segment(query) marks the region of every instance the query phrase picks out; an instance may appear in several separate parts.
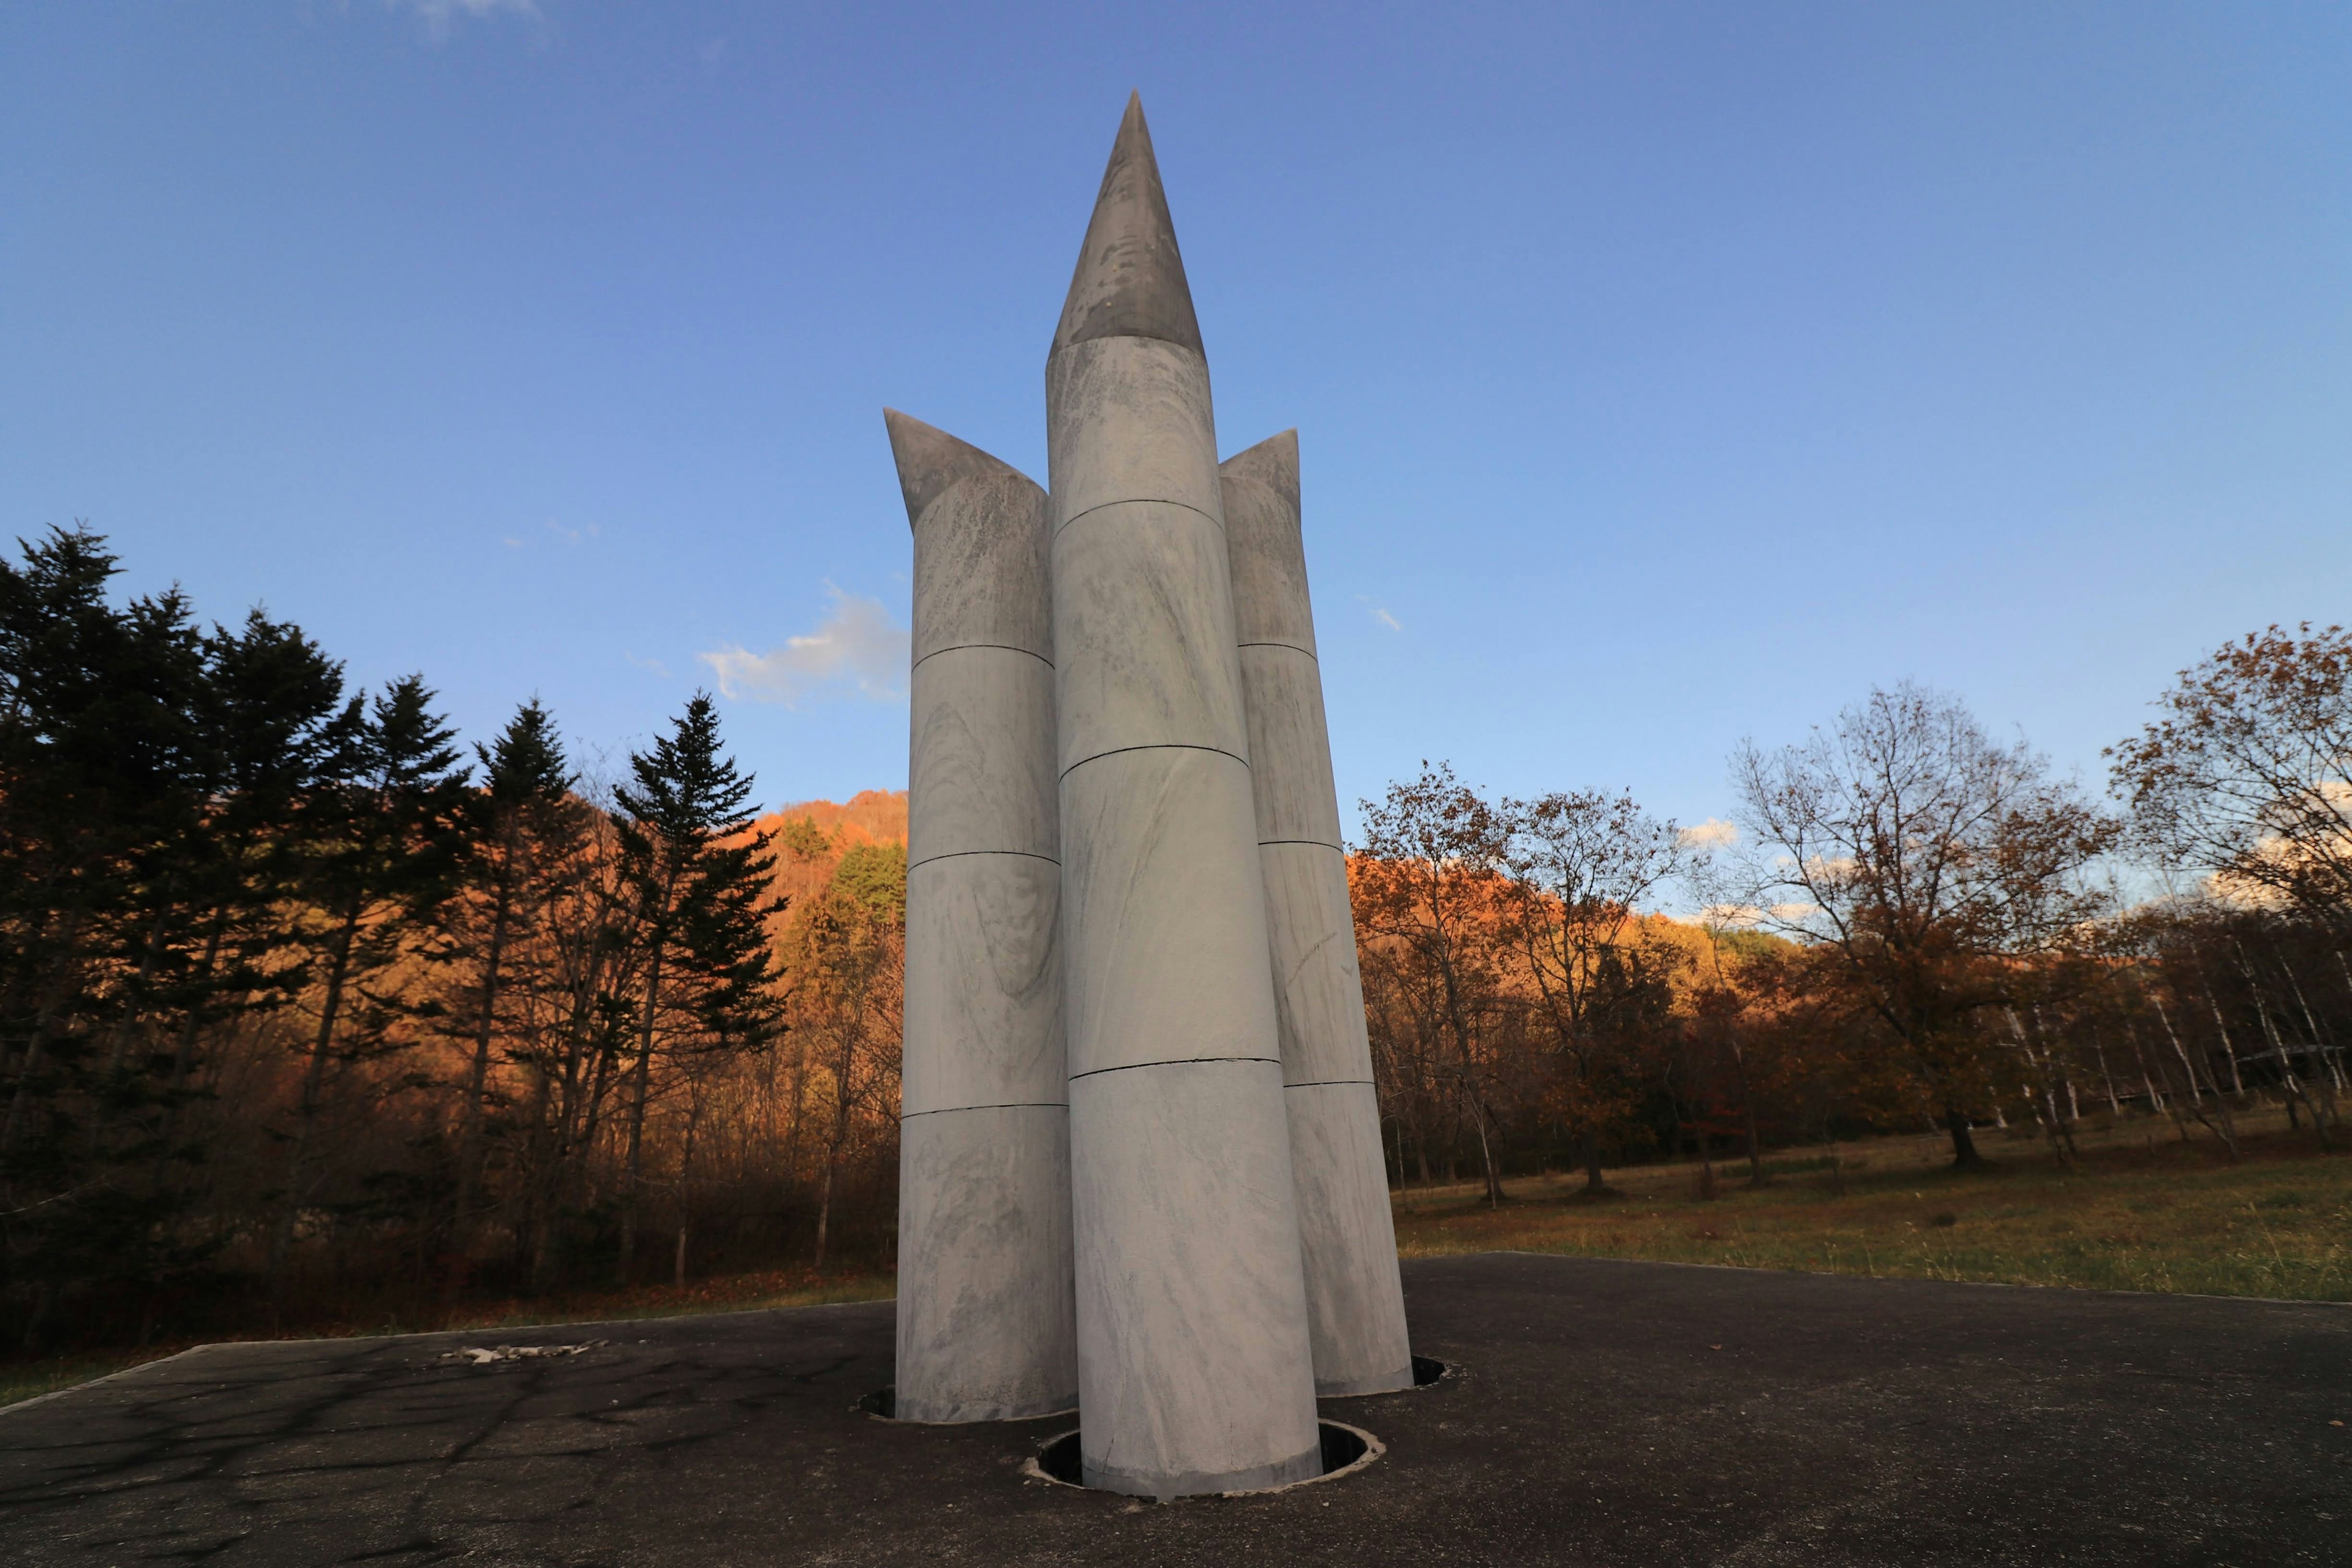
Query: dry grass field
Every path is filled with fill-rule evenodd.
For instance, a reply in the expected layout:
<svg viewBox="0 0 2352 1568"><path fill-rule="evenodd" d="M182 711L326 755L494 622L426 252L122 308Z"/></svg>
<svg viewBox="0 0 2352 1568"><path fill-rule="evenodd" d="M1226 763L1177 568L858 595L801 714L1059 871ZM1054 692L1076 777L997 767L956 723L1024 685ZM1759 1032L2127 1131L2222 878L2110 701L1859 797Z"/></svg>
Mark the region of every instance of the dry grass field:
<svg viewBox="0 0 2352 1568"><path fill-rule="evenodd" d="M1955 1174L1942 1137L1892 1138L1841 1146L1837 1180L1826 1156L1768 1158L1766 1185L1750 1187L1745 1163L1716 1166L1716 1194L1702 1197L1697 1165L1652 1166L1608 1173L1619 1198L1584 1199L1580 1174L1507 1182L1505 1205L1489 1208L1477 1184L1403 1192L1395 1199L1400 1250L1408 1257L1509 1249L1769 1268L2053 1286L2352 1301L2352 1151L2323 1155L2308 1130L2289 1133L2280 1111L2242 1118L2245 1159L2234 1165L2201 1129L2185 1144L2168 1121L2143 1117L2077 1133L2078 1168L2063 1171L2039 1139L1979 1134L1993 1171Z"/></svg>
<svg viewBox="0 0 2352 1568"><path fill-rule="evenodd" d="M2352 1151L2322 1155L2309 1131L2291 1132L2274 1110L2242 1118L2246 1158L2233 1165L2201 1131L2185 1144L2169 1122L2143 1117L2078 1131L2079 1166L2066 1173L2035 1138L1979 1134L1993 1171L1956 1175L1942 1137L1900 1137L1840 1145L1834 1178L1826 1154L1778 1153L1767 1160L1767 1184L1749 1187L1744 1163L1717 1166L1715 1195L1702 1196L1697 1165L1633 1166L1607 1173L1619 1196L1595 1202L1580 1196L1581 1175L1550 1175L1507 1182L1505 1205L1488 1208L1477 1183L1409 1190L1395 1196L1400 1250L1406 1258L1507 1249L1755 1268L2054 1286L2352 1301ZM876 1299L893 1293L887 1274L814 1277L804 1271L776 1271L663 1286L469 1305L436 1321L339 1325L341 1334L507 1329ZM36 1396L185 1348L178 1344L0 1364L0 1405Z"/></svg>

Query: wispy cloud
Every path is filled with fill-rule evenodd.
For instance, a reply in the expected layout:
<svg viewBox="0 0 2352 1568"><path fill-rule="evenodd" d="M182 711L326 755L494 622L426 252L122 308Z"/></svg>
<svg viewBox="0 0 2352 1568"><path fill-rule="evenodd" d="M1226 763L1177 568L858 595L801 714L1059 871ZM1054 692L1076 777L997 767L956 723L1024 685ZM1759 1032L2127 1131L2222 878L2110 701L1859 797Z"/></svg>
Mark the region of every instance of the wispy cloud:
<svg viewBox="0 0 2352 1568"><path fill-rule="evenodd" d="M893 701L904 697L910 648L910 632L891 623L888 613L878 600L850 595L827 583L833 610L814 632L789 637L782 646L757 655L736 644L697 656L712 669L722 695L795 708L811 697L849 692L872 700Z"/></svg>
<svg viewBox="0 0 2352 1568"><path fill-rule="evenodd" d="M1371 617L1391 632L1401 632L1404 629L1398 619L1383 605L1377 603L1366 595L1359 595L1358 599L1367 609Z"/></svg>
<svg viewBox="0 0 2352 1568"><path fill-rule="evenodd" d="M1678 837L1681 847L1688 850L1704 852L1730 847L1738 839L1738 830L1736 825L1724 819L1710 817L1705 821L1680 830Z"/></svg>
<svg viewBox="0 0 2352 1568"><path fill-rule="evenodd" d="M447 37L453 26L460 20L477 20L502 15L536 22L546 19L536 0L383 0L388 10L410 12L423 21L430 37L437 41Z"/></svg>

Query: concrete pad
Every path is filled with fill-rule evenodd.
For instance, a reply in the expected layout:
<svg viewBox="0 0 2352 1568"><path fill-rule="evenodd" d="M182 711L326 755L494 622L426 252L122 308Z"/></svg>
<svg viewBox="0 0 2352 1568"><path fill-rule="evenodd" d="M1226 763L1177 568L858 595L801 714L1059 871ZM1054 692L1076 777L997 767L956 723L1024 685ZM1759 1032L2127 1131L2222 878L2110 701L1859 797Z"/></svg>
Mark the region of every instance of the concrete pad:
<svg viewBox="0 0 2352 1568"><path fill-rule="evenodd" d="M1377 1434L1388 1453L1348 1479L1259 1498L1156 1505L1019 1480L1020 1465L1070 1418L952 1427L888 1424L853 1407L892 1376L890 1303L462 1335L214 1347L0 1414L0 1545L11 1568L202 1560L224 1568L457 1562L723 1568L757 1564L1275 1564L1781 1565L2061 1564L2142 1567L2341 1563L2352 1512L2352 1426L2351 1308L1737 1271L1516 1255L1407 1261L1403 1273L1416 1347L1459 1370L1416 1392L1323 1403L1323 1414ZM441 1358L462 1346L608 1341L580 1355L474 1366Z"/></svg>

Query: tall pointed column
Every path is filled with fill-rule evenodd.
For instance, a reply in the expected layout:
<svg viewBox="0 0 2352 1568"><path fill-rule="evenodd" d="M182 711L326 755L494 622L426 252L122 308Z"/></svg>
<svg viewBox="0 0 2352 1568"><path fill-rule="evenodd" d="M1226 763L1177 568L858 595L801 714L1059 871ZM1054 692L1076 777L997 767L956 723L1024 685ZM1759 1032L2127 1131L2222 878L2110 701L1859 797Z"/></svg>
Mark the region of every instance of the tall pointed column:
<svg viewBox="0 0 2352 1568"><path fill-rule="evenodd" d="M1047 364L1054 588L1082 1461L1086 1484L1139 1495L1167 1496L1283 1484L1320 1473L1319 1442L1243 704L1205 356L1139 103L1131 100L1107 170Z"/></svg>
<svg viewBox="0 0 2352 1568"><path fill-rule="evenodd" d="M1246 710L1254 789L1318 1394L1359 1394L1411 1387L1412 1375L1302 540L1296 431L1277 435L1226 461L1220 470Z"/></svg>
<svg viewBox="0 0 2352 1568"><path fill-rule="evenodd" d="M886 414L914 538L909 817L895 1408L899 1418L945 1422L1018 1418L1075 1405L1077 1375L1072 1277L1066 1063L1058 937L1060 889L1046 497L1034 482L988 455L894 410Z"/></svg>

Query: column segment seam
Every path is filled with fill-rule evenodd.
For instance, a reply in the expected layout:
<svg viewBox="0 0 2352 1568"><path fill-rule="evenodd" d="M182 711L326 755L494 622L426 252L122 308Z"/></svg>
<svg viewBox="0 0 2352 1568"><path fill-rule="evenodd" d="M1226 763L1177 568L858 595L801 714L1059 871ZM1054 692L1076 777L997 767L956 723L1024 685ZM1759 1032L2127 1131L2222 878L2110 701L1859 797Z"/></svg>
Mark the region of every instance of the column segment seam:
<svg viewBox="0 0 2352 1568"><path fill-rule="evenodd" d="M1201 1058L1175 1058L1128 1064L1095 1069L1070 1075L1068 1081L1075 1083L1080 1079L1118 1072L1162 1066L1239 1063L1280 1066L1278 1058L1219 1057Z"/></svg>
<svg viewBox="0 0 2352 1568"><path fill-rule="evenodd" d="M1305 838L1282 838L1259 841L1259 847L1284 846L1299 846L1326 847L1345 855L1344 846L1328 841Z"/></svg>
<svg viewBox="0 0 2352 1568"><path fill-rule="evenodd" d="M964 1106L946 1107L922 1111L902 1112L900 1119L902 1122L919 1117L957 1113L962 1111L993 1109L1018 1109L1035 1108L1067 1109L1066 1100L1057 1101L1021 1102L994 1102Z"/></svg>
<svg viewBox="0 0 2352 1568"><path fill-rule="evenodd" d="M1092 762L1109 756L1139 751L1174 749L1201 751L1225 756L1239 763L1246 771L1251 767L1247 759L1223 748L1194 743L1172 742L1148 743L1112 749L1087 756L1060 770L1056 779L1066 779L1069 773Z"/></svg>
<svg viewBox="0 0 2352 1568"><path fill-rule="evenodd" d="M1055 667L1051 658L1032 649L1013 645L980 642L956 644L933 649L913 661L909 671L932 658L943 654L971 649L991 649L1021 653L1039 660L1051 669Z"/></svg>
<svg viewBox="0 0 2352 1568"><path fill-rule="evenodd" d="M1061 863L1056 858L1034 852L1013 849L976 849L962 851L953 851L926 856L921 859L909 863L908 872L942 859L982 855L1002 855L1039 859L1058 868Z"/></svg>
<svg viewBox="0 0 2352 1568"><path fill-rule="evenodd" d="M1285 1082L1284 1089L1317 1087L1341 1087L1358 1085L1372 1086L1376 1081L1369 1078L1359 1079L1311 1080L1297 1083Z"/></svg>
<svg viewBox="0 0 2352 1568"><path fill-rule="evenodd" d="M1191 511L1208 521L1222 533L1226 531L1222 520L1190 503L1171 499L1152 497L1123 497L1117 500L1097 503L1056 524L1054 531L1055 534L1098 511L1118 506L1141 504L1166 505Z"/></svg>
<svg viewBox="0 0 2352 1568"><path fill-rule="evenodd" d="M1239 648L1262 647L1278 647L1298 652L1319 664L1319 657L1316 651L1291 642L1270 639L1238 642L1235 646Z"/></svg>

